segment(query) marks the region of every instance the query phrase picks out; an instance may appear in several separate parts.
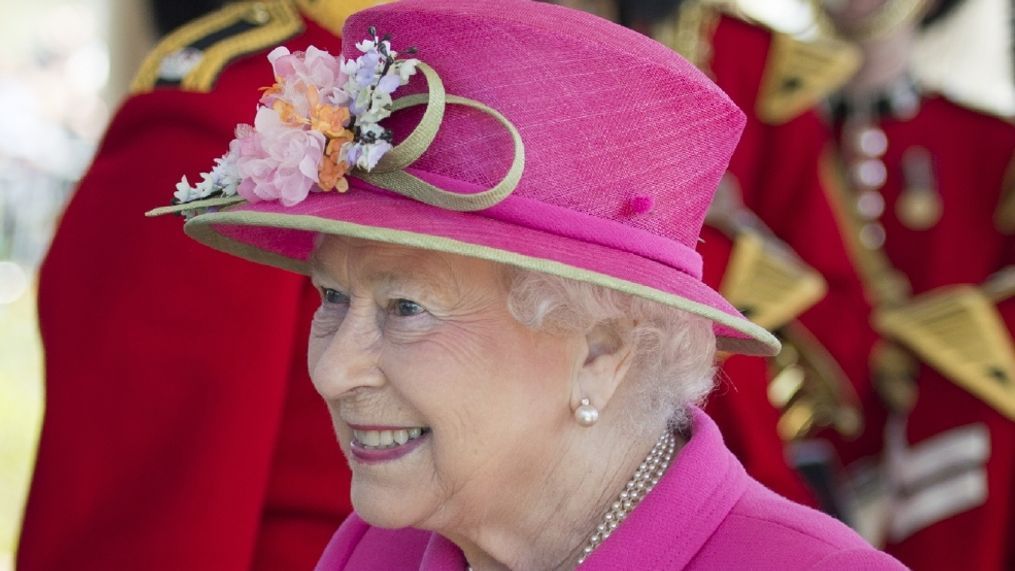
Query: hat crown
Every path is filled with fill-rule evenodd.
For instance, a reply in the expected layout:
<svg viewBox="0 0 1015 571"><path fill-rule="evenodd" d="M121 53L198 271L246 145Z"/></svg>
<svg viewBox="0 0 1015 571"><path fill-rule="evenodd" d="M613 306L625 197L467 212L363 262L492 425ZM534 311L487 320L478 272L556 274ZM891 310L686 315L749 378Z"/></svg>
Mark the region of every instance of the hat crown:
<svg viewBox="0 0 1015 571"><path fill-rule="evenodd" d="M404 0L361 11L348 19L344 32L343 51L346 58L360 55L354 44L373 26L381 34L391 34L394 49L417 48L417 57L438 71L448 93L473 99L496 109L517 127L525 147L526 162L523 176L511 198L524 198L613 222L694 248L709 202L734 149L745 120L742 112L703 74L671 50L635 32L581 12L528 0ZM514 152L508 131L478 110L449 105L435 141L409 169L487 188L497 183L509 168ZM421 109L397 112L384 123L400 137L408 133L419 119ZM398 96L427 91L423 78L417 76Z"/></svg>

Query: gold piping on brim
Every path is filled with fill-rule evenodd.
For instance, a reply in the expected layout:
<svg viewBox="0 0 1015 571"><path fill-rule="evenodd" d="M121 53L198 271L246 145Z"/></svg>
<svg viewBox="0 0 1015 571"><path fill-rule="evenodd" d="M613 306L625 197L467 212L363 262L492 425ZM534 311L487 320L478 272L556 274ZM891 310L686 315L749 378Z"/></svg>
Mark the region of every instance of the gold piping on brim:
<svg viewBox="0 0 1015 571"><path fill-rule="evenodd" d="M315 22L337 36L341 36L345 22L352 14L377 5L385 4L392 0L296 0L299 9ZM365 33L366 29L361 31Z"/></svg>
<svg viewBox="0 0 1015 571"><path fill-rule="evenodd" d="M294 6L287 0L268 0L257 2L235 2L187 24L168 34L145 59L130 86L131 94L152 91L159 80L159 69L166 57L242 20L258 24L255 28L222 39L203 50L200 61L179 80L179 87L187 91L204 92L210 91L219 75L228 63L241 56L274 46L300 32L303 28L303 22Z"/></svg>
<svg viewBox="0 0 1015 571"><path fill-rule="evenodd" d="M221 211L201 215L187 222L184 228L188 235L199 242L217 250L255 262L307 275L309 271L307 262L268 252L254 246L225 237L215 230L214 225L236 225L298 230L364 239L478 258L602 286L678 308L706 318L747 335L753 339L717 338L718 348L723 351L768 356L778 354L781 343L768 331L749 321L732 316L711 307L639 284L557 262L446 238L321 218L313 216L239 211Z"/></svg>

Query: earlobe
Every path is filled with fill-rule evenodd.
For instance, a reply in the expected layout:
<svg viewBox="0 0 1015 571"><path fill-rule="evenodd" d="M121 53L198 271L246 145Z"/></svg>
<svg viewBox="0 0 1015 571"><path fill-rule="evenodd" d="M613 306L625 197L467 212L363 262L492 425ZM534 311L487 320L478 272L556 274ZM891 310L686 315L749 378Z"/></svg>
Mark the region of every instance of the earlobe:
<svg viewBox="0 0 1015 571"><path fill-rule="evenodd" d="M586 349L584 362L579 368L572 394L572 410L577 411L583 404L583 398L588 400L587 405L601 412L606 408L617 388L626 376L633 360L635 347L630 334L635 324L628 320L611 320L597 325L587 332L585 337Z"/></svg>

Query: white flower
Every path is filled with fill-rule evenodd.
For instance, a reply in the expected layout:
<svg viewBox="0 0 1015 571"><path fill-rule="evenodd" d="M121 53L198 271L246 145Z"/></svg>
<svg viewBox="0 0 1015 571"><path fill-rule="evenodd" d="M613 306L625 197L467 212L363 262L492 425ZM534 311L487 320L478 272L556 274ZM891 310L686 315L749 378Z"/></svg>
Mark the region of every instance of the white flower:
<svg viewBox="0 0 1015 571"><path fill-rule="evenodd" d="M223 196L233 196L237 194L237 187L240 181L240 178L236 171L235 162L234 158L229 152L215 160L215 165L212 170L209 177L209 182L213 192L219 192Z"/></svg>
<svg viewBox="0 0 1015 571"><path fill-rule="evenodd" d="M357 165L368 172L372 170L383 156L385 154L392 149L392 145L386 141L382 140L371 144L365 145L365 152L361 155Z"/></svg>
<svg viewBox="0 0 1015 571"><path fill-rule="evenodd" d="M371 39L364 39L364 40L355 44L356 48L361 52L366 53L375 49L377 44Z"/></svg>
<svg viewBox="0 0 1015 571"><path fill-rule="evenodd" d="M176 185L176 191L173 195L176 203L186 203L198 199L198 190L191 186L185 174L180 181Z"/></svg>
<svg viewBox="0 0 1015 571"><path fill-rule="evenodd" d="M214 160L214 166L210 172L200 173L201 181L192 186L185 175L177 184L174 196L178 205L217 196L227 197L236 195L240 179L235 169L234 158L228 153Z"/></svg>
<svg viewBox="0 0 1015 571"><path fill-rule="evenodd" d="M400 84L405 86L408 82L410 77L416 73L419 60L414 58L412 59L402 60L398 61L392 66L392 70L398 74L400 78Z"/></svg>

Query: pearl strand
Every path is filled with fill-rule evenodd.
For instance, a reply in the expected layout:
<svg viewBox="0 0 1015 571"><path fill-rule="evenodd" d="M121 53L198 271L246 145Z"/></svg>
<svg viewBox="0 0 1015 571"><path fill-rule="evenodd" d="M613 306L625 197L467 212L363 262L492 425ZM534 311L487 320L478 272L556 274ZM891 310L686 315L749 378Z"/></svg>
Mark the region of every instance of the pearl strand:
<svg viewBox="0 0 1015 571"><path fill-rule="evenodd" d="M668 430L656 443L645 460L640 464L634 475L610 507L603 519L589 538L578 562L580 566L598 546L605 541L627 516L654 487L664 475L672 460L676 447L676 437Z"/></svg>
<svg viewBox="0 0 1015 571"><path fill-rule="evenodd" d="M589 538L578 561L580 566L598 546L605 541L627 516L654 487L664 475L672 460L676 447L676 437L669 429L657 442L618 496L617 500L612 503L603 520ZM473 571L472 566L467 566L467 571Z"/></svg>

